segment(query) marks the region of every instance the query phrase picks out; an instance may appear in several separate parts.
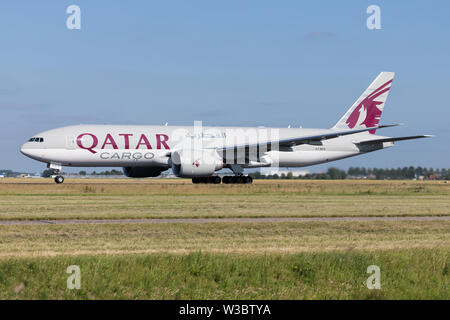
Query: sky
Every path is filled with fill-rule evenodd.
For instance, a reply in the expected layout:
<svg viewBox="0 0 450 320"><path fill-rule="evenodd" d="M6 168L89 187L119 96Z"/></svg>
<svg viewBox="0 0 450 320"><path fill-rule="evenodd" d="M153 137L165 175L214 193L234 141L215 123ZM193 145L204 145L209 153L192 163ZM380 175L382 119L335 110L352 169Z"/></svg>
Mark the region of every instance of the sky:
<svg viewBox="0 0 450 320"><path fill-rule="evenodd" d="M450 168L450 107L448 98L450 81L450 25L448 1L281 1L255 0L131 1L74 0L32 1L1 1L0 8L0 168L40 173L46 166L20 154L19 147L29 138L39 132L66 125L99 123L104 124L192 125L195 120L202 120L204 125L255 126L331 128L381 71L395 71L396 76L380 123L406 123L400 127L384 129L383 135L394 136L433 134L436 138L397 143L396 147L320 166L310 167L311 171L321 170L332 165L343 169L353 166L392 168L412 165L439 168ZM81 8L81 30L70 30L66 27L67 7L74 4ZM369 30L366 25L367 7L374 4L381 9L381 29Z"/></svg>

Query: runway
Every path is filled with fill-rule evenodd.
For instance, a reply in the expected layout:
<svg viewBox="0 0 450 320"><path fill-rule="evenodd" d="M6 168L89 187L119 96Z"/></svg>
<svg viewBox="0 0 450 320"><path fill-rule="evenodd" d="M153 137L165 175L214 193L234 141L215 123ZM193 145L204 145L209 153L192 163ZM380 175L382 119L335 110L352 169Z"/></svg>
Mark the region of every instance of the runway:
<svg viewBox="0 0 450 320"><path fill-rule="evenodd" d="M134 223L147 224L163 224L186 223L268 223L291 222L336 222L345 221L349 222L382 221L450 221L450 216L410 216L406 217L402 216L397 217L393 216L387 217L290 217L268 218L263 217L259 218L191 218L139 219L71 219L49 220L6 220L0 221L0 225L49 225L47 224L62 225L89 224L130 224Z"/></svg>

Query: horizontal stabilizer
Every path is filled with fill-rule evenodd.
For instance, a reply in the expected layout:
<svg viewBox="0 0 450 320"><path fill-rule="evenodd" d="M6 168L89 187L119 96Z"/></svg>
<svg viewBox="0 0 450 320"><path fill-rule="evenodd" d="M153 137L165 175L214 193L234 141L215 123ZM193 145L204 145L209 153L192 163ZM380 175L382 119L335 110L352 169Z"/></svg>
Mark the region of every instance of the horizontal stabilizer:
<svg viewBox="0 0 450 320"><path fill-rule="evenodd" d="M433 137L433 135L420 135L416 136L412 136L400 137L396 137L377 139L369 140L358 142L360 145L376 143L391 142L406 140L417 139L422 138L426 138Z"/></svg>

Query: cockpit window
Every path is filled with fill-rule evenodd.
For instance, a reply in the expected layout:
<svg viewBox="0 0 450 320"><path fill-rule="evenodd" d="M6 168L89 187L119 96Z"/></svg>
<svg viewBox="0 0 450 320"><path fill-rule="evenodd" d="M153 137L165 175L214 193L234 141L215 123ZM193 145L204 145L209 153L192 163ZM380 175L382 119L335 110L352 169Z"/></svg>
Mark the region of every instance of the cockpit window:
<svg viewBox="0 0 450 320"><path fill-rule="evenodd" d="M41 137L34 137L32 138L31 138L27 141L32 142L44 142L44 139Z"/></svg>

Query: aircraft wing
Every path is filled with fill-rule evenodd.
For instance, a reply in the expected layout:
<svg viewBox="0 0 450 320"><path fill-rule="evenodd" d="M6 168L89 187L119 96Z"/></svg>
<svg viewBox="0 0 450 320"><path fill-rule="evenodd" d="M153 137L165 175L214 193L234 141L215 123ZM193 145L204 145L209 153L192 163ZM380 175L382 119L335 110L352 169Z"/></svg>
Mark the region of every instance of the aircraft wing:
<svg viewBox="0 0 450 320"><path fill-rule="evenodd" d="M375 143L392 142L406 140L417 139L422 138L426 138L433 137L433 135L419 135L417 136L413 136L397 137L383 138L379 139L367 140L356 143L362 145L363 145Z"/></svg>
<svg viewBox="0 0 450 320"><path fill-rule="evenodd" d="M383 125L366 128L362 129L350 130L336 131L310 136L302 136L286 139L264 141L259 143L238 145L231 146L227 146L223 148L220 148L216 151L224 151L236 149L249 148L256 148L260 146L267 146L267 151L271 150L272 145L277 144L281 147L290 147L303 144L307 144L312 142L316 142L324 140L336 138L341 136L354 134L373 130L380 129L388 127L398 126L400 124L396 124L392 125Z"/></svg>

